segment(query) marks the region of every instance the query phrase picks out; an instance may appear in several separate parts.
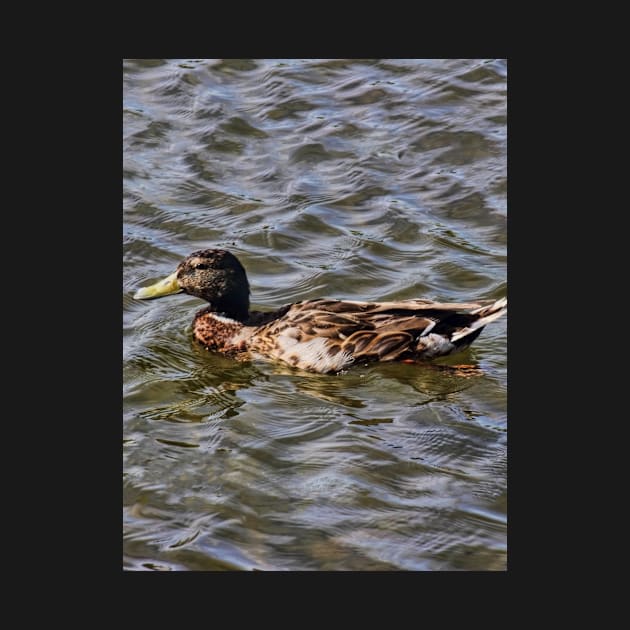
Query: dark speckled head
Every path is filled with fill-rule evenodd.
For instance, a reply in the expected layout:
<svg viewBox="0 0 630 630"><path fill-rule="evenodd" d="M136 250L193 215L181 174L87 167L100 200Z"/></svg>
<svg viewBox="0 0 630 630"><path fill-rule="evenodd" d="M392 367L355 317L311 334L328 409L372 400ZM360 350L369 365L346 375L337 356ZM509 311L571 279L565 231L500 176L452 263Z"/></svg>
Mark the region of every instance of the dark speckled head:
<svg viewBox="0 0 630 630"><path fill-rule="evenodd" d="M249 308L249 286L245 270L236 257L228 251L219 249L207 249L194 252L179 264L176 271L177 281L183 292L200 298L210 303L213 310L237 319L243 319L247 317Z"/></svg>
<svg viewBox="0 0 630 630"><path fill-rule="evenodd" d="M176 271L166 278L150 286L141 288L135 293L134 298L143 300L159 298L164 296L183 292L210 302L210 310L241 321L248 317L249 303L249 286L245 271L238 259L228 251L217 249L195 251L179 264Z"/></svg>

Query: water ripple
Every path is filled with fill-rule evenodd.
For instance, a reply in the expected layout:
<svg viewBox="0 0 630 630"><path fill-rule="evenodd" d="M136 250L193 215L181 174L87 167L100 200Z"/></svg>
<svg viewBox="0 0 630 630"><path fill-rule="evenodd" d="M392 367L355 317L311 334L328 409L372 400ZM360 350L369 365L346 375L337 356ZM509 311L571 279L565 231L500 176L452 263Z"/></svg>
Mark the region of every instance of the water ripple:
<svg viewBox="0 0 630 630"><path fill-rule="evenodd" d="M319 296L374 300L424 297L458 301L506 295L507 213L506 60L181 59L177 60L123 60L123 567L131 570L505 570L507 551L507 413L506 321L490 325L468 351L444 363L472 363L481 369L474 377L417 365L358 365L342 375L316 375L260 360L241 363L202 349L190 339L190 321L202 302L184 294L144 303L131 298L137 287L170 274L189 251L207 246L232 249L247 269L254 307L264 309Z"/></svg>

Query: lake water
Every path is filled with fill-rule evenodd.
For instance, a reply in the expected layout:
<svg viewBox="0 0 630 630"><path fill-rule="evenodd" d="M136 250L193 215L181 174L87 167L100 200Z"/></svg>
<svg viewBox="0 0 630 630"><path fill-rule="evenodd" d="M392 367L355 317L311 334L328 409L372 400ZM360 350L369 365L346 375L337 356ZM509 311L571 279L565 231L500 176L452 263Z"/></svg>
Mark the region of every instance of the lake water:
<svg viewBox="0 0 630 630"><path fill-rule="evenodd" d="M170 274L181 259L196 249L221 246L235 253L248 271L253 309L270 310L291 302L320 297L378 301L419 297L453 302L507 296L507 65L505 60L393 60L125 60L123 64L123 497L123 567L127 570L506 570L507 560L507 316L487 326L468 352L441 362L477 364L482 374L466 376L412 365L386 364L358 366L341 375L310 374L269 362L239 363L196 347L191 338L191 318L204 302L183 294L146 302L132 300L135 289Z"/></svg>

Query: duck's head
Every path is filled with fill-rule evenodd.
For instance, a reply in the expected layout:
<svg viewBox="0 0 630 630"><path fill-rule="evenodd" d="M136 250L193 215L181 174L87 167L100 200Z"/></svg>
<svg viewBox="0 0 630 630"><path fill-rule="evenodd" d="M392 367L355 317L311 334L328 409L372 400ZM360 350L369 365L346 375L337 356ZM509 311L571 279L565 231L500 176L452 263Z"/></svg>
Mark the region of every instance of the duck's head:
<svg viewBox="0 0 630 630"><path fill-rule="evenodd" d="M175 272L164 279L150 286L141 288L134 295L134 299L151 299L182 292L202 299L210 303L213 311L224 314L235 319L246 319L249 308L249 286L245 270L236 257L226 250L216 249L195 251L180 263Z"/></svg>

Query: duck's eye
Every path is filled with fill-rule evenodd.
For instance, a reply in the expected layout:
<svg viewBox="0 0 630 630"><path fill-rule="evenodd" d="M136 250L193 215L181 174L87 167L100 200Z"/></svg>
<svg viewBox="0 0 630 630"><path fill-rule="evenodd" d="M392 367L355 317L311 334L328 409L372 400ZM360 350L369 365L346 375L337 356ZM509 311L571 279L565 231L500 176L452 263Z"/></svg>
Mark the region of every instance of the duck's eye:
<svg viewBox="0 0 630 630"><path fill-rule="evenodd" d="M195 266L196 271L197 270L205 270L209 268L209 265L204 263L200 263Z"/></svg>

